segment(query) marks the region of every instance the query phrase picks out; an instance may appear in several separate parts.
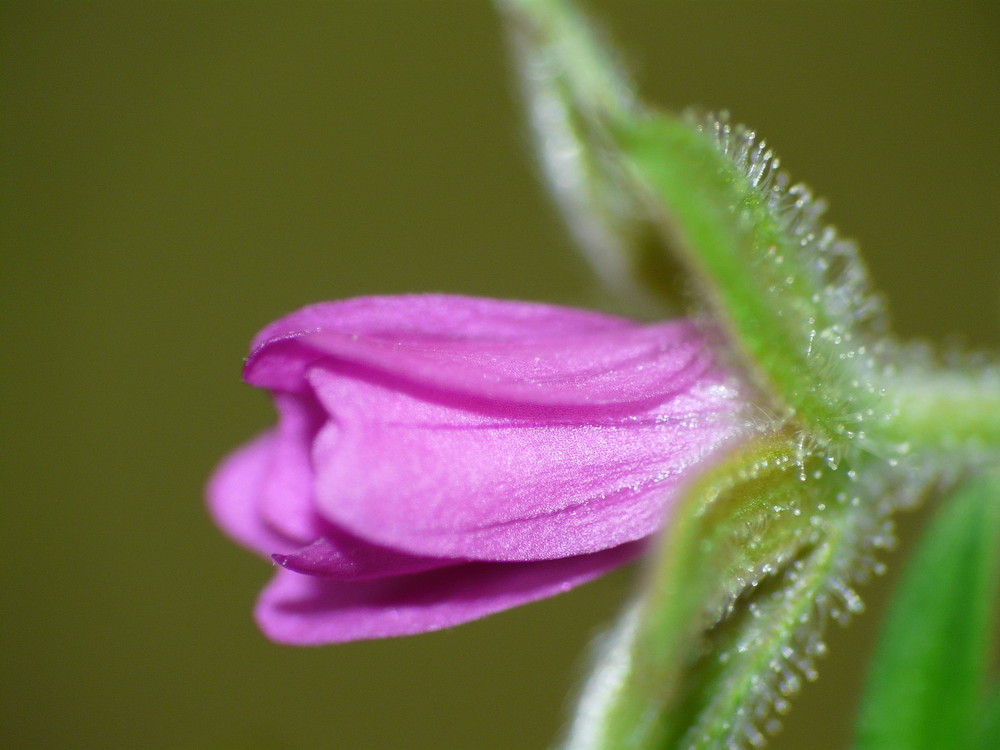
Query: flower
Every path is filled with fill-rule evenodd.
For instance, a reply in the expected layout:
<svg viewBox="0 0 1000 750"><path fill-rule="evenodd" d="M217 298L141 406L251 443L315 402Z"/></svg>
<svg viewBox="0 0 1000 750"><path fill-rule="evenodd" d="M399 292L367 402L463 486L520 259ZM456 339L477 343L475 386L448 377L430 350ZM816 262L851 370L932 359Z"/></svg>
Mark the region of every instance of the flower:
<svg viewBox="0 0 1000 750"><path fill-rule="evenodd" d="M256 618L265 635L278 642L306 645L410 634L447 627L572 588L634 558L662 522L686 476L739 430L737 391L713 361L702 337L689 321L645 324L597 313L538 304L438 295L362 298L307 307L268 326L256 338L243 374L248 383L272 391L279 424L226 458L208 484L210 509L218 524L235 540L281 565L257 603Z"/></svg>

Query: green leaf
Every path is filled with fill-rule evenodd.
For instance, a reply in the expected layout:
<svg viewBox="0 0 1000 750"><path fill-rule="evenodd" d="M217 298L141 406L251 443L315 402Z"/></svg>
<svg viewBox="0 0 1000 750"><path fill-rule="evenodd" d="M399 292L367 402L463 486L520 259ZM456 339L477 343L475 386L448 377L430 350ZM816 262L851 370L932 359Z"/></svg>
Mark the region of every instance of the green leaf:
<svg viewBox="0 0 1000 750"><path fill-rule="evenodd" d="M1000 682L994 686L990 695L984 702L980 715L979 730L976 736L974 744L975 750L996 750L1000 745Z"/></svg>
<svg viewBox="0 0 1000 750"><path fill-rule="evenodd" d="M862 707L855 750L960 750L976 747L976 738L997 737L997 716L989 717L984 694L998 627L998 598L1000 594L1000 474L988 474L966 482L940 511L914 554L890 610L871 669ZM997 693L993 693L992 710L1000 708ZM986 744L978 747L996 747L1000 744Z"/></svg>

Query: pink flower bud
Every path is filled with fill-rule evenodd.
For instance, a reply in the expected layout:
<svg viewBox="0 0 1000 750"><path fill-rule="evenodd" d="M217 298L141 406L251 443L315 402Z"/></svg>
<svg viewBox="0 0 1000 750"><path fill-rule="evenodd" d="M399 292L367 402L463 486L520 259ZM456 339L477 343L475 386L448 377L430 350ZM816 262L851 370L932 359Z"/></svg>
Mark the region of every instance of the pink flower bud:
<svg viewBox="0 0 1000 750"><path fill-rule="evenodd" d="M208 489L212 514L229 536L283 566L259 598L256 615L262 630L275 641L305 645L409 634L447 627L573 588L635 557L663 522L682 484L706 458L740 430L740 400L691 322L679 321L647 325L597 313L538 304L434 295L356 299L307 307L268 326L256 339L244 373L247 382L272 391L280 419L278 425L234 453L216 470Z"/></svg>

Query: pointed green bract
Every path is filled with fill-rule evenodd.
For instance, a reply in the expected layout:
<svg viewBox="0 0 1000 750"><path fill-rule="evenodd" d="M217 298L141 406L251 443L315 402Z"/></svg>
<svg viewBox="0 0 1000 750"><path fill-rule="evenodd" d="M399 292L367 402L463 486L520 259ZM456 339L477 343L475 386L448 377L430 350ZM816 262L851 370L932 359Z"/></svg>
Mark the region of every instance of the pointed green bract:
<svg viewBox="0 0 1000 750"><path fill-rule="evenodd" d="M885 624L865 692L855 750L963 750L998 746L984 743L997 737L997 717L989 714L999 708L996 691L987 699L987 683L1000 629L1000 474L994 473L971 480L950 498L927 530L910 563Z"/></svg>

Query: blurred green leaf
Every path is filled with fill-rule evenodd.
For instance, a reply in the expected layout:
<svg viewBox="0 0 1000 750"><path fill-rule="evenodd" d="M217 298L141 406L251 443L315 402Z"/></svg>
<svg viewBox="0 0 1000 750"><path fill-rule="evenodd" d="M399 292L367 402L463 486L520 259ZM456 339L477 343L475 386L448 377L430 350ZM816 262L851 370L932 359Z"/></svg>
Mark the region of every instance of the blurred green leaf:
<svg viewBox="0 0 1000 750"><path fill-rule="evenodd" d="M1000 746L1000 681L993 686L992 692L989 697L984 703L980 715L979 730L976 736L974 746L975 750L994 750Z"/></svg>
<svg viewBox="0 0 1000 750"><path fill-rule="evenodd" d="M985 689L997 633L1000 586L1000 475L993 473L968 481L942 508L917 549L897 593L882 634L863 701L855 750L929 750L997 747L1000 701L995 691L990 706L985 700Z"/></svg>

